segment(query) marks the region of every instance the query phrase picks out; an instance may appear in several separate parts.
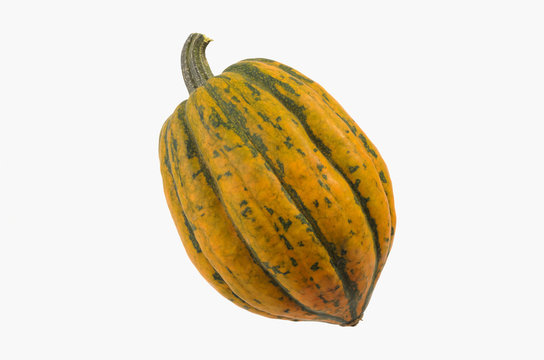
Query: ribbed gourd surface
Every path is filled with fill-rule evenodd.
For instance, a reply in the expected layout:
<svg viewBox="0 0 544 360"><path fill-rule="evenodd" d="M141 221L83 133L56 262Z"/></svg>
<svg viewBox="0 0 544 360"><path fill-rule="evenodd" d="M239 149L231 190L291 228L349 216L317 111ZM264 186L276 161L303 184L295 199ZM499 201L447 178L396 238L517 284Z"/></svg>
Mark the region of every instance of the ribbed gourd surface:
<svg viewBox="0 0 544 360"><path fill-rule="evenodd" d="M395 224L393 193L387 168L377 149L338 103L320 86L292 68L267 59L250 59L234 64L193 92L187 101L181 103L163 126L160 138L161 170L168 204L188 255L205 279L221 294L236 304L255 313L272 318L321 321L344 325L355 325L361 318L391 248Z"/></svg>

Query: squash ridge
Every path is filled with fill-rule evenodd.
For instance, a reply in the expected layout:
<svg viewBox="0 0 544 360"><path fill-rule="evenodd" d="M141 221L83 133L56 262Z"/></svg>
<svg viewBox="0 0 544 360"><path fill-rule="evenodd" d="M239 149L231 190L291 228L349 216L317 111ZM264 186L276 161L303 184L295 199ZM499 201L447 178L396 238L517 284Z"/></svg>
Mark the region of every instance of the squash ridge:
<svg viewBox="0 0 544 360"><path fill-rule="evenodd" d="M349 127L351 131L363 144L366 151L369 155L376 155L369 157L376 171L380 173L380 178L383 174L385 181L391 183L390 176L386 176L384 172L387 168L378 163L376 163L381 156L374 145L374 149L370 149L368 144L370 141L364 134L357 134L357 124L346 112L347 120L342 116L332 107L328 101L326 101L326 106ZM392 242L394 231L394 218L393 207L391 203L392 195L383 184L384 180L381 180L380 185L386 195L386 199L391 220L391 230L390 241ZM306 84L307 88L313 93L320 95L315 87ZM392 243L388 246L386 258L392 247ZM304 82L308 82L303 75L299 79ZM312 82L315 86L322 87L318 84ZM327 92L323 89L322 89L323 93ZM356 130L352 130L354 126ZM352 124L348 124L349 121Z"/></svg>
<svg viewBox="0 0 544 360"><path fill-rule="evenodd" d="M379 262L382 256L381 247L378 240L377 226L375 220L371 215L366 203L365 199L352 182L330 155L330 150L313 132L305 120L305 115L300 111L296 111L297 105L291 104L291 100L287 98L266 82L262 77L269 77L271 81L281 82L277 79L273 79L248 62L242 64L238 63L227 68L224 72L233 72L257 83L259 88L272 94L290 112L299 120L311 141L329 162L334 169L339 173L348 184L354 195L357 203L360 207L368 222L372 234L374 247L376 254L376 262L372 277L371 285L369 287L365 299L365 304L368 304L371 295L377 279L377 275L379 271ZM372 161L372 165L377 172L375 165ZM358 301L362 298L362 294L360 294ZM366 306L367 305L363 305L363 313ZM307 85L312 91L316 91ZM358 318L363 314L360 315L354 316ZM247 72L247 68L252 68Z"/></svg>
<svg viewBox="0 0 544 360"><path fill-rule="evenodd" d="M315 220L294 189L288 184L286 184L276 167L267 155L255 144L247 130L240 122L239 118L241 115L236 107L230 107L232 111L227 111L224 106L229 106L229 103L224 101L208 82L204 87L205 89L215 101L224 114L235 114L235 121L237 125L242 131L249 142L263 158L270 168L275 176L278 180L285 191L284 194L290 198L298 210L310 225L313 230L316 237L325 249L330 257L330 262L338 277L341 281L348 301L350 313L352 318L356 317L355 305L353 300L355 299L356 288L344 269L340 265L340 260L336 254L331 248L331 243L328 241Z"/></svg>
<svg viewBox="0 0 544 360"><path fill-rule="evenodd" d="M191 146L195 151L194 155L197 159L205 177L206 181L221 205L228 219L232 224L232 221L220 196L219 195L219 189L215 188L216 184L213 179L205 162L201 157L197 145L197 143L192 134L190 127L185 118L185 104L181 105L182 112L178 114L177 119L179 120ZM254 310L264 312L270 316L293 320L299 320L288 316L284 316L270 313L260 308L250 304L245 301L242 296L238 295L230 286L226 281L225 284L233 294L235 296L241 300ZM251 254L251 252L237 228L234 225L233 227L238 237L246 247ZM253 256L252 259L263 271L269 278L271 276ZM282 292L285 295L291 298L282 287L278 287ZM312 315L312 313L301 307L302 310ZM232 272L232 277L237 278L237 276ZM214 269L219 276L220 276L219 272L215 269ZM294 303L300 306L297 302ZM210 266L214 267L210 263ZM180 204L181 206L181 199Z"/></svg>
<svg viewBox="0 0 544 360"><path fill-rule="evenodd" d="M258 257L253 248L249 245L232 219L225 204L222 194L217 185L217 182L211 174L208 165L204 160L198 144L194 136L193 131L189 125L186 123L187 134L194 147L197 157L207 181L223 208L227 217L231 223L237 235L248 250L252 259L268 276L271 280L272 284L276 286L283 291L283 293L303 310L310 314L316 315L323 319L327 319L336 323L342 324L346 322L345 320L339 317L309 308L303 304L297 299L280 283L278 279L271 274Z"/></svg>
<svg viewBox="0 0 544 360"><path fill-rule="evenodd" d="M369 209L366 205L366 201L360 192L348 178L345 174L334 161L330 159L333 165L346 180L359 200L360 205L364 208L365 213L369 218L372 230L376 240L376 248L377 252L376 267L372 280L359 317L362 316L368 305L377 282L378 275L381 271L379 263L383 256L388 256L392 247L390 243L385 254L382 251L380 243L379 245L377 227L375 221L370 215ZM344 119L339 113L332 108L328 101L326 101L326 106L349 127L351 131L363 144L366 151L370 155L369 157L376 172L378 172L379 163L378 165L376 162L378 158L377 150L371 149L368 144L368 140L363 134L357 134L357 131L352 129L355 124L350 124L346 123L350 120L354 123L354 121L348 115L348 119ZM392 223L393 221L393 210L389 199L388 192L382 182L378 183L386 195L387 204ZM303 76L298 78L305 83L306 86L313 94L320 95L314 87L308 85L306 78ZM304 129L305 129L310 137L315 136L314 134L310 134L311 130L305 121L301 121ZM393 224L391 224L391 231L394 231ZM390 241L392 242L393 233L391 233ZM321 150L318 143L315 145ZM325 157L328 157L324 152ZM286 107L288 106L284 103Z"/></svg>
<svg viewBox="0 0 544 360"><path fill-rule="evenodd" d="M238 305L248 310L264 316L275 317L282 319L295 320L291 318L279 315L271 314L261 309L258 309L252 306L234 292L217 271L206 258L202 252L193 230L190 225L185 213L174 178L171 167L170 156L169 151L171 150L167 138L168 133L170 129L170 121L169 119L164 130L163 139L165 150L163 160L169 175L172 181L172 186L176 195L176 198L180 207L181 215L184 220L184 225L187 230L191 242L197 253L200 253L210 267L217 275L219 282L223 282L225 291L226 291L242 303Z"/></svg>

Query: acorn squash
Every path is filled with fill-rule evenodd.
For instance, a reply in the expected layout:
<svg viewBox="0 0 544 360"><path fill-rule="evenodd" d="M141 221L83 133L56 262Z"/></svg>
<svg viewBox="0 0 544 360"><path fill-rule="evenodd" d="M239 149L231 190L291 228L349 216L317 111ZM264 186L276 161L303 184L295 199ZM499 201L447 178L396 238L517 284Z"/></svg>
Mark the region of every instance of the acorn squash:
<svg viewBox="0 0 544 360"><path fill-rule="evenodd" d="M218 77L212 74L204 54L205 48L211 40L200 34L191 34L182 51L182 71L190 96L178 106L162 127L159 148L164 191L171 214L190 259L202 275L217 291L237 305L257 314L277 319L320 321L343 325L355 325L361 319L391 248L396 221L391 180L386 166L377 149L340 105L318 84L294 69L275 61L264 59L247 59L230 66Z"/></svg>

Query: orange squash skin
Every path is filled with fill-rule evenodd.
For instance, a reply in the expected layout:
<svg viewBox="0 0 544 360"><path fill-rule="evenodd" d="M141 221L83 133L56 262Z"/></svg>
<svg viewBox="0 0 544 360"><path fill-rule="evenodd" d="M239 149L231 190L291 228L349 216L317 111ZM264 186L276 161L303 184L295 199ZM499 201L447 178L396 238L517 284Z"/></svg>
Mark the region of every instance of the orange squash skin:
<svg viewBox="0 0 544 360"><path fill-rule="evenodd" d="M386 166L376 148L337 102L319 85L293 69L271 60L251 59L234 64L193 91L188 100L181 103L165 123L161 131L159 149L164 189L170 211L189 257L205 279L224 296L241 307L264 316L281 319L322 321L342 325L355 325L361 318L391 248L396 220L391 182Z"/></svg>

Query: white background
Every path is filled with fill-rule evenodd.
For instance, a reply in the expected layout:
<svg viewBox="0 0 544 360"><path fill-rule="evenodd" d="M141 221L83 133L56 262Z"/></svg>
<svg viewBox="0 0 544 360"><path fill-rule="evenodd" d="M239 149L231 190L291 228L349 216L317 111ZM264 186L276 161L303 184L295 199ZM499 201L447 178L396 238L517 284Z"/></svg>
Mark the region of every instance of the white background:
<svg viewBox="0 0 544 360"><path fill-rule="evenodd" d="M348 2L126 1L61 2L51 1L4 1L0 7L0 359L544 359L543 218L544 24L542 1L396 1ZM318 323L296 323L262 318L238 308L215 292L200 276L187 258L166 206L159 170L158 137L162 123L187 95L180 73L179 53L190 32L202 32L215 40L208 48L208 59L215 74L244 57L265 57L284 62L319 82L341 103L378 147L389 167L396 195L398 225L393 249L362 323L353 329Z"/></svg>

